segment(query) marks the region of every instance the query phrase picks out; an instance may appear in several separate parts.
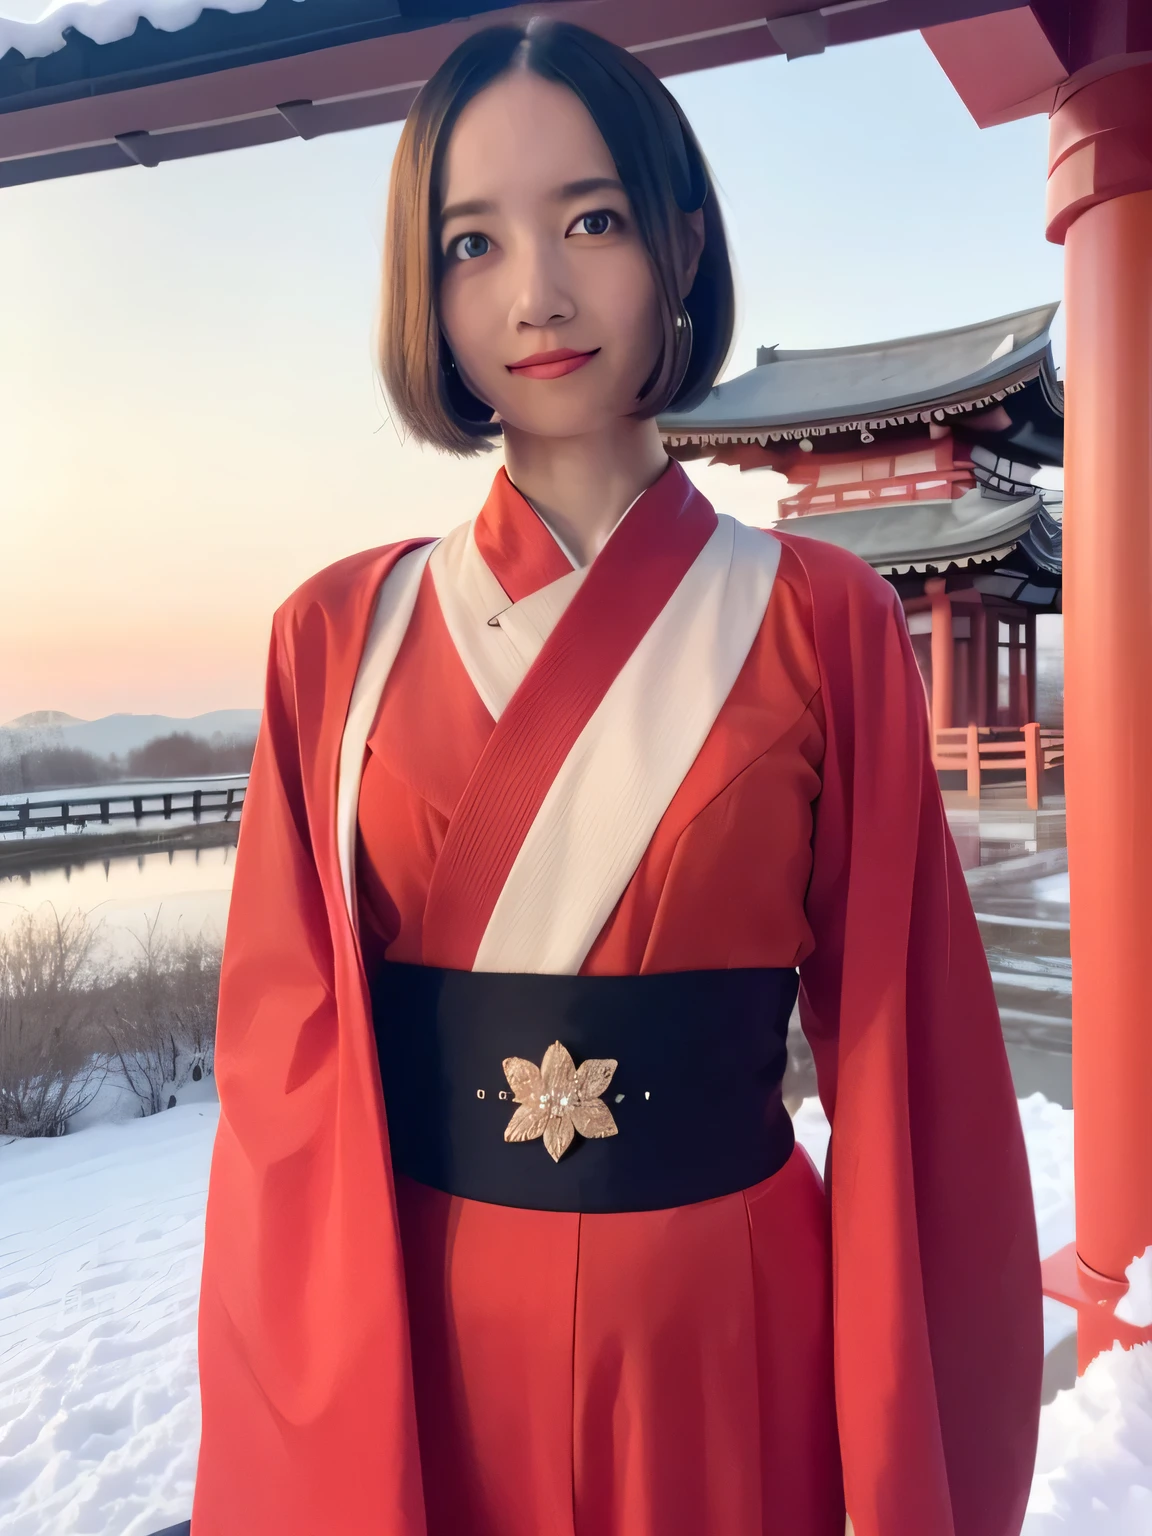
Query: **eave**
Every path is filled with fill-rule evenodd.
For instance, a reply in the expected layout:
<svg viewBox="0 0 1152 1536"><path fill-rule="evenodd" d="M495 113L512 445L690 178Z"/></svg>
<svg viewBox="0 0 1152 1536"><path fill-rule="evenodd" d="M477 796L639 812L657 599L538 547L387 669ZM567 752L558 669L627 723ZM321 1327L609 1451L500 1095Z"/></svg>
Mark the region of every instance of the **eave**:
<svg viewBox="0 0 1152 1536"><path fill-rule="evenodd" d="M789 533L819 539L852 551L885 576L945 570L951 566L962 568L1004 558L1023 545L1031 563L1040 566L1032 551L1042 546L1048 558L1042 568L1060 585L1060 531L1038 495L1018 499L996 498L975 490L956 500L885 505L868 504L841 511L807 514L781 519L776 526Z"/></svg>
<svg viewBox="0 0 1152 1536"><path fill-rule="evenodd" d="M0 62L0 186L117 167L146 166L216 151L367 126L403 119L419 86L468 32L505 18L521 18L542 11L592 27L641 55L660 76L783 53L792 58L839 45L1006 9L1016 0L788 0L712 0L705 15L697 0L544 0L503 10L471 0L270 0L259 11L238 15L207 10L194 24L170 35L139 27L131 38L96 45L77 32L42 66L9 51ZM282 14L298 25L298 35L274 35L271 19Z"/></svg>

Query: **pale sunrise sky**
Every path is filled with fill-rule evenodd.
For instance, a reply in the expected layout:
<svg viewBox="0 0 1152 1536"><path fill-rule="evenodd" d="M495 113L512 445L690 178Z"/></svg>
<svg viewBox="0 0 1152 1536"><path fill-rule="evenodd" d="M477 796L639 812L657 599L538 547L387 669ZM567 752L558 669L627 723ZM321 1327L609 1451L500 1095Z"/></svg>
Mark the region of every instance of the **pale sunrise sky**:
<svg viewBox="0 0 1152 1536"><path fill-rule="evenodd" d="M349 552L411 533L442 533L476 511L498 460L457 462L400 442L386 414L371 362L371 335L388 170L399 126L0 191L0 723L29 710L57 708L87 719L113 711L187 713L259 704L268 623L274 606L311 571ZM668 81L698 131L723 193L742 291L742 315L729 374L752 367L757 343L802 347L842 345L966 324L1061 296L1061 252L1042 237L1047 124L1043 117L979 132L917 34L796 61L766 60ZM750 521L767 521L774 504L773 475L692 470L716 505Z"/></svg>

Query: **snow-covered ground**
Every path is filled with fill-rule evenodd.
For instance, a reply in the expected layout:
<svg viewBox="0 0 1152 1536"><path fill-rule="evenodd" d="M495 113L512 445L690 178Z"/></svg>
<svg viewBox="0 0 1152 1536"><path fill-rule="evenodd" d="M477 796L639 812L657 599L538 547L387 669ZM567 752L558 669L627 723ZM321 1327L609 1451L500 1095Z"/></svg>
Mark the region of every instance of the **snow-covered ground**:
<svg viewBox="0 0 1152 1536"><path fill-rule="evenodd" d="M199 1435L195 1327L208 1165L219 1106L208 1096L149 1119L97 1123L64 1138L9 1143L0 1150L0 1531L7 1536L143 1536L189 1516Z"/></svg>
<svg viewBox="0 0 1152 1536"><path fill-rule="evenodd" d="M143 1536L189 1515L199 1431L195 1343L195 1320L208 1164L218 1109L206 1084L182 1091L179 1107L150 1119L91 1123L62 1139L8 1143L0 1154L0 1536ZM1037 1472L1023 1536L1147 1536L1152 1530L1152 1345L1098 1359L1079 1383L1044 1409ZM1062 1247L1073 1235L1071 1113L1035 1094L1021 1103L1043 1253ZM817 1101L809 1098L795 1116L798 1136L821 1167L829 1131ZM1049 1348L1069 1332L1071 1313L1048 1302L1045 1337Z"/></svg>
<svg viewBox="0 0 1152 1536"><path fill-rule="evenodd" d="M1152 1532L1152 1343L1124 1352L1119 1346L1095 1360L1073 1390L1062 1392L1042 1412L1037 1464L1023 1536L1147 1536Z"/></svg>

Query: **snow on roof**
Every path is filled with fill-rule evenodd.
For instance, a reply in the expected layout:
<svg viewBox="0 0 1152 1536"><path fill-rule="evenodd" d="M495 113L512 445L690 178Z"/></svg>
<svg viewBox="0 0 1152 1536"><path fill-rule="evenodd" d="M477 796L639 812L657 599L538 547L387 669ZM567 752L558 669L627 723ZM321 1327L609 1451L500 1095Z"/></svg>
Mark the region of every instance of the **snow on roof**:
<svg viewBox="0 0 1152 1536"><path fill-rule="evenodd" d="M47 56L65 46L64 30L72 27L98 44L115 42L131 36L142 18L160 31L177 32L195 23L205 9L242 13L261 9L266 0L214 0L207 6L200 0L0 0L0 58L8 49L16 49L26 58Z"/></svg>
<svg viewBox="0 0 1152 1536"><path fill-rule="evenodd" d="M1042 371L1049 355L1049 330L1058 305L1048 304L969 326L876 343L826 349L787 351L772 346L760 349L756 368L714 387L702 403L690 411L662 413L660 429L667 434L774 430L784 436L808 435L822 423L864 422L885 425L888 420L961 401L965 409L998 400L1006 390Z"/></svg>
<svg viewBox="0 0 1152 1536"><path fill-rule="evenodd" d="M997 497L977 488L954 500L891 504L859 505L850 509L788 517L774 525L786 532L823 540L851 550L885 575L944 568L951 564L962 566L1004 556L1026 539L1028 555L1054 575L1061 570L1061 545L1058 528L1047 513L1039 496L1020 498Z"/></svg>

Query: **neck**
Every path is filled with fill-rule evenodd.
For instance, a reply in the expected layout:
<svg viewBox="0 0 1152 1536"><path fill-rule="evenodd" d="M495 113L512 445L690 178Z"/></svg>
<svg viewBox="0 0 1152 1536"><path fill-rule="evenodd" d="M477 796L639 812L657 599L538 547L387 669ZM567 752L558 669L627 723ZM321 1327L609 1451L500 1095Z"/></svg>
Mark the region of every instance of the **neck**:
<svg viewBox="0 0 1152 1536"><path fill-rule="evenodd" d="M669 462L654 420L621 419L606 433L555 439L530 435L505 425L504 446L506 467L510 480L582 565L590 564L629 505L664 472Z"/></svg>

